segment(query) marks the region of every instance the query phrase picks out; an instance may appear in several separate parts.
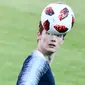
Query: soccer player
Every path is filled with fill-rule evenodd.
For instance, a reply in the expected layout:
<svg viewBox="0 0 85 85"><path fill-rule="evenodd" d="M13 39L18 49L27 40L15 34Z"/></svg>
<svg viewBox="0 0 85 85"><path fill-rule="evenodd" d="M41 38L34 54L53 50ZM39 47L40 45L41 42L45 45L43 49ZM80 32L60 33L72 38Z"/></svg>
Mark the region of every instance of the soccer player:
<svg viewBox="0 0 85 85"><path fill-rule="evenodd" d="M49 5L43 10L41 17L39 25L39 30L37 35L37 39L38 45L36 49L36 50L33 51L32 54L29 55L24 62L22 68L18 77L18 79L16 85L55 85L55 82L53 74L51 69L50 66L51 63L54 55L56 53L56 49L62 44L63 44L65 35L70 31L73 25L74 21L74 15L70 7L65 4L61 3L53 3Z"/></svg>

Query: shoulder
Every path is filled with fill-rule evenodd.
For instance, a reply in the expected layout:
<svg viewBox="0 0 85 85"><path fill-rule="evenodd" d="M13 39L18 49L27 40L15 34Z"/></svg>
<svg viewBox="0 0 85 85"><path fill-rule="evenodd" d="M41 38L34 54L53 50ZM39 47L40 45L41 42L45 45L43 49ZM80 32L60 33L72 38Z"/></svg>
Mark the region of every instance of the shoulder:
<svg viewBox="0 0 85 85"><path fill-rule="evenodd" d="M37 84L43 75L48 71L49 67L47 60L43 57L43 55L37 52L33 52L35 53L32 53L32 55L28 56L25 60L22 67L21 71L18 78L17 85L23 85L21 84L26 85L37 85Z"/></svg>
<svg viewBox="0 0 85 85"><path fill-rule="evenodd" d="M34 51L31 55L27 57L25 61L24 60L23 68L30 70L30 72L34 72L33 73L37 71L38 72L42 74L42 75L46 73L49 68L48 61L47 60L42 53L36 50L37 51Z"/></svg>
<svg viewBox="0 0 85 85"><path fill-rule="evenodd" d="M23 85L21 84L26 85L37 85L37 84L41 78L47 71L49 69L47 61L46 61L39 57L35 57L31 55L27 57L23 64L23 66L20 73L18 78L17 85Z"/></svg>
<svg viewBox="0 0 85 85"><path fill-rule="evenodd" d="M33 56L35 55L31 55L29 56L25 59L25 60L23 64L23 68L27 69L31 72L33 73L37 71L44 74L45 72L46 74L46 72L49 68L47 60L43 58L40 56L35 56L37 55Z"/></svg>

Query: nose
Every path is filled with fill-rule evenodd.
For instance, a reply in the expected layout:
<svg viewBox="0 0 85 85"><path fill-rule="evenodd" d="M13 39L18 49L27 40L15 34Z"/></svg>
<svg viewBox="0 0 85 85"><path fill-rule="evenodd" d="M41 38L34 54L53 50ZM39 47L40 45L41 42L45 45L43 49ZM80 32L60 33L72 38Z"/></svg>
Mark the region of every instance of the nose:
<svg viewBox="0 0 85 85"><path fill-rule="evenodd" d="M57 36L53 35L51 41L52 42L56 42L56 37Z"/></svg>
<svg viewBox="0 0 85 85"><path fill-rule="evenodd" d="M57 41L52 39L51 42L55 42Z"/></svg>

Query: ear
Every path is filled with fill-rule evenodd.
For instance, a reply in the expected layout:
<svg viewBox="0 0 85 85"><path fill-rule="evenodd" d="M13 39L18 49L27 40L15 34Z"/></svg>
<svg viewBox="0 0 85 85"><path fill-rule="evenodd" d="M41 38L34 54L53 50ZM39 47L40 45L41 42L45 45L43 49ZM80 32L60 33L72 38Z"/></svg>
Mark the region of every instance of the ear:
<svg viewBox="0 0 85 85"><path fill-rule="evenodd" d="M41 35L39 31L37 34L37 40L39 41L41 39Z"/></svg>

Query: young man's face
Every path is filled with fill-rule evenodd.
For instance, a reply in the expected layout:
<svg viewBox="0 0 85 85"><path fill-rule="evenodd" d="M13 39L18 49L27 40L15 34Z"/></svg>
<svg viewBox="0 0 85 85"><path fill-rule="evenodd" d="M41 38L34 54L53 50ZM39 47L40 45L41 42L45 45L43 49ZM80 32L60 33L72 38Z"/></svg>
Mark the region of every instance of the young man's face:
<svg viewBox="0 0 85 85"><path fill-rule="evenodd" d="M39 32L37 37L38 41L38 50L40 51L45 55L46 54L55 53L57 48L64 42L63 37L63 35L60 36L54 35L49 34L45 29L44 31L43 29L42 34L39 34Z"/></svg>

